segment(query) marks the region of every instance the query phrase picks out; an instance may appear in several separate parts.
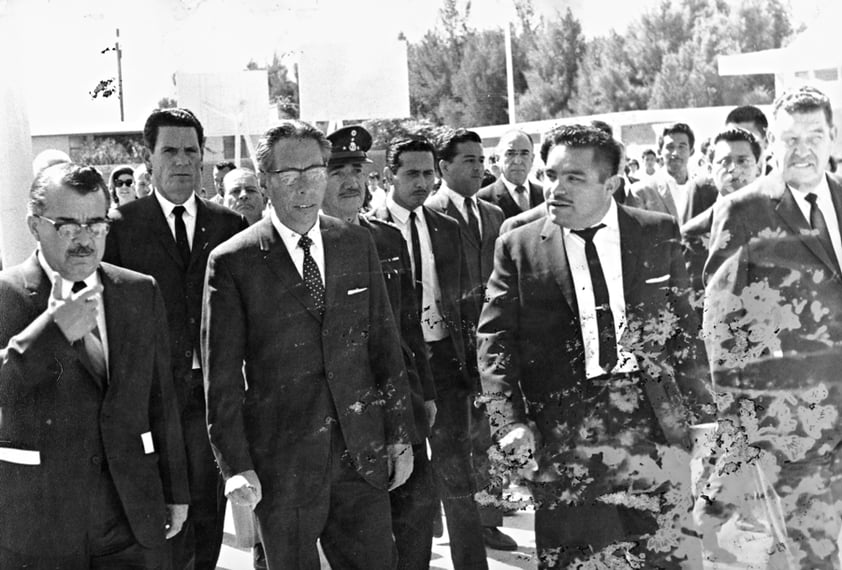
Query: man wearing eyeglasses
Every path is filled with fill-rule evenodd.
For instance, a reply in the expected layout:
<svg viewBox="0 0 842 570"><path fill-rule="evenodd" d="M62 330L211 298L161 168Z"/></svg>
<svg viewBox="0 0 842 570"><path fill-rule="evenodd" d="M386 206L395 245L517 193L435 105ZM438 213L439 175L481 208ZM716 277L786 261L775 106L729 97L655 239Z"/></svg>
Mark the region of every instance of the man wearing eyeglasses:
<svg viewBox="0 0 842 570"><path fill-rule="evenodd" d="M530 135L522 131L512 130L502 136L495 150L496 155L501 172L500 177L493 183L480 189L476 196L496 205L502 209L506 219L528 210L544 202L544 198L542 188L528 180L528 176L531 170L534 158L534 146Z"/></svg>
<svg viewBox="0 0 842 570"><path fill-rule="evenodd" d="M112 213L113 223L108 237L104 259L108 262L154 276L161 288L167 312L172 372L180 410L189 464L191 511L186 530L172 542L172 561L174 569L214 570L222 543L225 507L222 483L208 440L202 372L198 350L204 276L209 253L216 246L248 226L245 218L227 208L199 198L204 141L203 126L188 109L172 108L154 111L147 120L144 129L144 141L150 152L149 164L154 188L153 194L126 204Z"/></svg>
<svg viewBox="0 0 842 570"><path fill-rule="evenodd" d="M270 215L214 250L210 255L206 281L202 333L210 439L225 480L226 495L234 504L255 507L269 568L319 568L318 539L333 569L393 569L395 562L388 491L404 483L411 473L413 456L410 444L415 438L410 394L398 332L390 307L373 238L367 229L319 214L327 183L326 166L332 147L324 134L309 124L290 120L268 130L257 146L258 176L272 203Z"/></svg>
<svg viewBox="0 0 842 570"><path fill-rule="evenodd" d="M109 226L106 216L110 201L105 182L96 168L67 163L50 166L38 174L30 190L28 226L39 245L35 255L0 274L0 479L0 568L163 568L165 539L178 534L187 516L189 499L184 447L169 366L165 309L161 293L152 278L100 262ZM135 336L146 339L145 343L134 343Z"/></svg>

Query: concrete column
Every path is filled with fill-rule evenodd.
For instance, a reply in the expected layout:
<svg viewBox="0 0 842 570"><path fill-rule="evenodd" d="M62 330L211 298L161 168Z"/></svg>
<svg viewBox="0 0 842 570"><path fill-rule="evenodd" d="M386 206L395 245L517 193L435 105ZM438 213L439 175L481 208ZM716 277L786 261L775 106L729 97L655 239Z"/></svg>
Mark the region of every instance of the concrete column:
<svg viewBox="0 0 842 570"><path fill-rule="evenodd" d="M24 92L25 77L21 65L20 50L28 43L20 43L18 36L14 31L12 15L0 8L0 66L4 76L0 84L0 246L3 268L19 263L32 253L35 247L35 242L28 229L25 221L27 209L28 191L33 178L31 137Z"/></svg>

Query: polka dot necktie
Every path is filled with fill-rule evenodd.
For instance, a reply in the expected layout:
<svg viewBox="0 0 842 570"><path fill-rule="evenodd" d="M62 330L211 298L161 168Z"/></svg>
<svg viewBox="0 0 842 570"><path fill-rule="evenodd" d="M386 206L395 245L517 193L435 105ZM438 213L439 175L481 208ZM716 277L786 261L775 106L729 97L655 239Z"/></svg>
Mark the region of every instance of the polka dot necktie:
<svg viewBox="0 0 842 570"><path fill-rule="evenodd" d="M310 248L314 243L307 235L302 235L298 243L304 252L303 273L304 283L307 289L315 303L315 307L318 311L320 315L324 315L325 303L325 291L320 272L316 263L310 252Z"/></svg>

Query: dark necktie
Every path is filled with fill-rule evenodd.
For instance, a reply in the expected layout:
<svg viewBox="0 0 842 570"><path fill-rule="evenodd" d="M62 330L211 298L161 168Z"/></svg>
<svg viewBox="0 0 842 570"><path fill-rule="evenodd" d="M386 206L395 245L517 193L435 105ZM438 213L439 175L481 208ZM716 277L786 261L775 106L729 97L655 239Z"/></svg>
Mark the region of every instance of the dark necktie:
<svg viewBox="0 0 842 570"><path fill-rule="evenodd" d="M185 267L189 266L190 254L190 248L185 224L182 217L185 212L184 206L178 205L173 208L172 212L175 219L175 235L177 248Z"/></svg>
<svg viewBox="0 0 842 570"><path fill-rule="evenodd" d="M414 282L417 305L420 312L422 308L422 293L423 289L422 272L422 261L421 248L419 234L416 222L417 220L416 212L412 211L409 216L411 239L412 252L414 267L413 283Z"/></svg>
<svg viewBox="0 0 842 570"><path fill-rule="evenodd" d="M474 238L478 243L481 242L481 235L478 220L475 211L476 207L472 198L465 198L465 205L467 213L467 219L469 230Z"/></svg>
<svg viewBox="0 0 842 570"><path fill-rule="evenodd" d="M526 193L526 188L522 185L518 185L515 189L515 194L517 197L517 202L519 207L523 211L530 209L530 204L529 197Z"/></svg>
<svg viewBox="0 0 842 570"><path fill-rule="evenodd" d="M106 382L107 378L106 364L104 350L98 326L96 326L78 342L82 342L86 354L91 368L99 381ZM85 281L79 281L74 283L71 289L73 293L77 293L85 288Z"/></svg>
<svg viewBox="0 0 842 570"><path fill-rule="evenodd" d="M804 197L810 204L810 224L813 230L817 232L817 236L823 247L833 262L834 268L839 272L839 267L830 236L826 221L817 203L817 195L813 193L809 193Z"/></svg>
<svg viewBox="0 0 842 570"><path fill-rule="evenodd" d="M595 302L599 342L599 365L609 374L617 362L616 335L613 316L610 305L609 293L599 258L593 239L596 232L606 226L601 225L581 230L571 230L585 240L585 249Z"/></svg>
<svg viewBox="0 0 842 570"><path fill-rule="evenodd" d="M314 243L307 235L302 235L298 243L304 252L303 273L304 283L313 300L320 315L324 315L325 301L325 291L320 272L315 260L310 253L310 248Z"/></svg>

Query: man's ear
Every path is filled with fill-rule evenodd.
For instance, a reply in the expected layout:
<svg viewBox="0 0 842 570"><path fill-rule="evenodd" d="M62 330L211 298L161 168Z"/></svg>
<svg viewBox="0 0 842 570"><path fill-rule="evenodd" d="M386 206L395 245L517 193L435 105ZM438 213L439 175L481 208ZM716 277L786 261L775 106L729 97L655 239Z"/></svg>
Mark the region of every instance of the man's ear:
<svg viewBox="0 0 842 570"><path fill-rule="evenodd" d="M391 169L392 168L386 167L383 170L382 177L384 181L385 182L389 184L393 184L393 180L394 176Z"/></svg>
<svg viewBox="0 0 842 570"><path fill-rule="evenodd" d="M450 163L444 160L440 159L438 162L438 169L440 176L438 176L442 179L444 179L444 175L447 170L448 170Z"/></svg>
<svg viewBox="0 0 842 570"><path fill-rule="evenodd" d="M40 241L37 224L39 219L36 216L29 214L26 219L27 225L31 234L32 234L36 241Z"/></svg>
<svg viewBox="0 0 842 570"><path fill-rule="evenodd" d="M621 179L619 174L608 177L604 183L604 188L611 196L619 188Z"/></svg>

